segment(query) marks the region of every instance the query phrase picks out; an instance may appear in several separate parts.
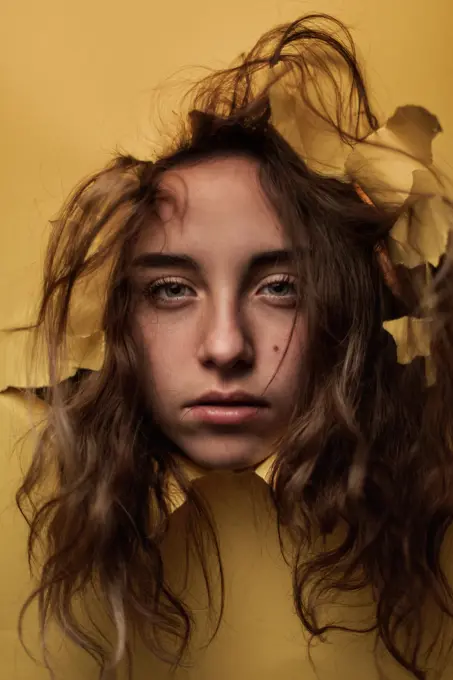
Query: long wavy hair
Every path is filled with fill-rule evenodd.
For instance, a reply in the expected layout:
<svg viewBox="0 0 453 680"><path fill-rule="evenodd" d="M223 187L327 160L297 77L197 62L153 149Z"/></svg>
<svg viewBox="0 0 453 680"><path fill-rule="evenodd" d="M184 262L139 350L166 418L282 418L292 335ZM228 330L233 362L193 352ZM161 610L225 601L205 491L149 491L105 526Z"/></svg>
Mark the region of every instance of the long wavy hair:
<svg viewBox="0 0 453 680"><path fill-rule="evenodd" d="M17 500L30 525L29 554L39 556L38 585L23 609L38 600L42 636L53 619L105 669L127 655L131 631L138 632L153 652L170 659L161 632L175 635L180 641L177 663L188 644L193 624L190 610L172 591L167 581L160 547L171 514L167 480L175 477L195 509L191 530L203 565L208 544L215 547L221 574L221 557L209 512L185 478L146 406L140 376L141 357L130 332L134 298L129 272L131 248L142 227L158 215L162 176L167 170L225 154L240 154L257 160L261 183L290 239L304 291L303 305L309 331L304 368L306 384L286 435L279 441L272 488L279 524L291 533L296 552L293 561L294 602L300 619L314 638L339 625L318 620L318 603L326 594L370 588L375 602L375 619L369 628L398 662L420 680L426 678L427 652L432 651L441 628L427 631L425 611L433 605L439 613L439 626L452 615L452 595L441 562L441 550L453 513L453 367L452 264L447 255L433 275L437 304L433 322L432 360L437 372L436 384L426 388L423 360L399 366L393 341L382 327L384 321L414 310L413 295L398 300L388 288L376 255L376 245L388 234L396 215L363 202L352 183L315 172L296 154L271 123L268 85L271 68L282 61L296 69L300 95L310 111L333 126L345 143L357 141L377 128L350 36L342 23L323 15L312 15L272 30L231 68L208 75L188 95L189 109L170 148L153 161L121 156L77 188L54 223L45 266L45 282L38 323L47 343L51 383L40 395L49 402L49 416ZM105 357L100 371L81 371L62 381L60 369L67 357L72 303L79 287L100 275L105 291L100 327L105 335ZM76 604L93 591L116 627L116 642L109 648L78 620ZM337 101L333 109L309 94L308 77L314 65L334 85ZM338 85L340 72L348 74L350 86L346 92ZM339 531L334 547L319 540Z"/></svg>

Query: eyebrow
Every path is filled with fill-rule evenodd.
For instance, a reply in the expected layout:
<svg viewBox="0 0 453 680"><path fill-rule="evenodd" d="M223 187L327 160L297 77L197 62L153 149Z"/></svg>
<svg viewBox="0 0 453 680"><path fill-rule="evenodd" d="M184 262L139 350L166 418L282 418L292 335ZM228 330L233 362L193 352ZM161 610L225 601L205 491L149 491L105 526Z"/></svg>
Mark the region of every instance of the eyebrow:
<svg viewBox="0 0 453 680"><path fill-rule="evenodd" d="M132 261L132 266L138 268L158 268L162 267L194 269L198 269L199 267L196 261L188 255L175 253L147 252L139 255Z"/></svg>
<svg viewBox="0 0 453 680"><path fill-rule="evenodd" d="M188 255L179 253L147 252L139 255L133 260L132 265L135 268L179 268L195 270L199 270L200 267L196 260ZM291 251L286 249L276 249L278 250L264 251L255 254L249 259L248 266L249 271L254 271L262 268L286 264L293 263L294 257Z"/></svg>

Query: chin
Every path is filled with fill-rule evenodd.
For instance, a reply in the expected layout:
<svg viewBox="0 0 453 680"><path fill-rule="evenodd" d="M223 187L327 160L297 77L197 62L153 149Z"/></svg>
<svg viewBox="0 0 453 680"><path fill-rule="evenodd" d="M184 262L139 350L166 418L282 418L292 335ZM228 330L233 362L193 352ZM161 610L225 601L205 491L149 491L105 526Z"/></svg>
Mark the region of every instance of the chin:
<svg viewBox="0 0 453 680"><path fill-rule="evenodd" d="M236 470L255 466L265 460L269 454L269 446L261 442L259 446L255 441L253 446L250 442L225 441L221 440L213 441L211 438L210 441L198 446L191 445L182 447L186 456L194 463L204 468L215 470Z"/></svg>

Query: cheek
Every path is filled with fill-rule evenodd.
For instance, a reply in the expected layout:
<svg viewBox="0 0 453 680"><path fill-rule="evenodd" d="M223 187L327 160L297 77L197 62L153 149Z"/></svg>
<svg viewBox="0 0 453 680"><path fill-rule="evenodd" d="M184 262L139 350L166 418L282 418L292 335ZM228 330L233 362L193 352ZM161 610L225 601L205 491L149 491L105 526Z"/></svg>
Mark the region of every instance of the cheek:
<svg viewBox="0 0 453 680"><path fill-rule="evenodd" d="M173 383L179 383L182 367L187 364L187 358L184 353L187 348L187 333L177 324L165 324L146 313L145 315L138 315L134 329L134 336L141 353L143 364L143 370L147 393L157 395L167 393L176 387Z"/></svg>
<svg viewBox="0 0 453 680"><path fill-rule="evenodd" d="M281 361L284 356L293 361L301 359L304 353L304 349L307 335L305 317L299 316L295 322L287 317L276 318L270 323L268 318L266 325L265 323L257 336L262 339L263 349L266 355L271 354L274 360Z"/></svg>
<svg viewBox="0 0 453 680"><path fill-rule="evenodd" d="M281 324L276 326L272 329L267 328L267 333L262 335L266 342L266 346L264 350L265 357L265 361L268 365L272 365L277 372L276 378L281 387L285 386L285 390L287 389L292 392L296 389L299 384L300 378L300 369L304 358L307 336L306 323L304 317L299 317L293 327L292 323L288 324Z"/></svg>

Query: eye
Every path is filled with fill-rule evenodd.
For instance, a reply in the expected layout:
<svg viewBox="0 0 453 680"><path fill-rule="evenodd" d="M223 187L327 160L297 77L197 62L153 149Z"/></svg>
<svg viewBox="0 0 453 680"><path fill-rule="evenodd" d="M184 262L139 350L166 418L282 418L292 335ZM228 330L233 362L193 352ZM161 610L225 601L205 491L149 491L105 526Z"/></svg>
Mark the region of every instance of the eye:
<svg viewBox="0 0 453 680"><path fill-rule="evenodd" d="M157 304L167 304L169 305L184 301L188 298L196 295L194 290L183 281L175 278L163 277L147 285L144 291L144 294L146 298Z"/></svg>
<svg viewBox="0 0 453 680"><path fill-rule="evenodd" d="M296 282L290 275L279 275L267 281L261 285L257 292L261 296L268 298L271 301L278 304L288 304L292 306L295 304L297 296Z"/></svg>

